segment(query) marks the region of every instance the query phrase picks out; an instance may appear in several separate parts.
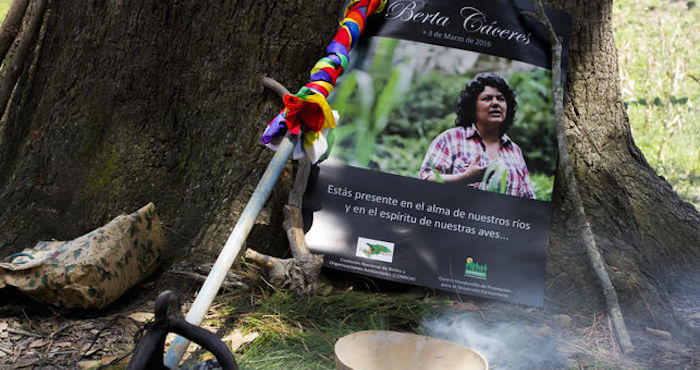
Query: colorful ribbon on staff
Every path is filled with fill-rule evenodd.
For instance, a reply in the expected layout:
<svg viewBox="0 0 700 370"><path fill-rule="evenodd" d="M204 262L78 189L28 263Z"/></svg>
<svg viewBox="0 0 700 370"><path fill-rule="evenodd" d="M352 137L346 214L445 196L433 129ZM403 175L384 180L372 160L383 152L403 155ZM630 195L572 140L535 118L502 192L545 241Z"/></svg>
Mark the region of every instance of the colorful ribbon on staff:
<svg viewBox="0 0 700 370"><path fill-rule="evenodd" d="M312 163L316 163L326 151L328 147L325 137L329 129L334 128L338 119L337 112L332 111L326 99L332 91L337 79L348 65L350 51L358 39L364 28L367 16L376 12L381 12L387 0L352 0L347 7L342 20L335 36L327 48L327 55L319 60L312 69L310 75L310 81L295 94L288 94L283 97L285 108L270 122L261 139L262 143L276 151L287 130L296 135L302 135L302 139L294 149L293 158L298 159L306 153Z"/></svg>

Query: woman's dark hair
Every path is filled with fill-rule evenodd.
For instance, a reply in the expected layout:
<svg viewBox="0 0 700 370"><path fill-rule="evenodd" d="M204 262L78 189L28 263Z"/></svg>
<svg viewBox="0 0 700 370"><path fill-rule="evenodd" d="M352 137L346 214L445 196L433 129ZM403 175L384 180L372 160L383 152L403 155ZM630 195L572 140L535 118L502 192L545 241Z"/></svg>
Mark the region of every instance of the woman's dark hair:
<svg viewBox="0 0 700 370"><path fill-rule="evenodd" d="M476 101L479 94L484 90L485 86L490 86L498 89L504 95L507 105L507 112L506 117L499 130L499 134L503 136L513 124L517 108L517 103L515 97L515 93L508 85L504 79L497 75L491 72L479 74L464 88L460 95L457 104L457 117L455 121L456 126L468 127L475 123L476 117Z"/></svg>

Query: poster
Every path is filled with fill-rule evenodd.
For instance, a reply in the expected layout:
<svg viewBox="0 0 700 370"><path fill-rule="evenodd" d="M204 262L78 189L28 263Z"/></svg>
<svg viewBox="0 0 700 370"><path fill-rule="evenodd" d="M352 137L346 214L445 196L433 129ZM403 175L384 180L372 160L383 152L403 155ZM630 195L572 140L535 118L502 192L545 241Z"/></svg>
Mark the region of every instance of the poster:
<svg viewBox="0 0 700 370"><path fill-rule="evenodd" d="M538 23L521 15L522 10L535 10L529 1L419 1L389 0L384 11L368 19L364 35L351 54L348 71L331 96L330 105L342 115L333 134L331 156L312 170L303 206L307 243L313 252L325 254L325 267L461 294L484 297L541 307L543 303L545 265L551 219L551 196L557 157L551 85L550 48L544 31ZM546 10L558 34L565 36L563 61L567 59L570 20L567 14L551 9Z"/></svg>

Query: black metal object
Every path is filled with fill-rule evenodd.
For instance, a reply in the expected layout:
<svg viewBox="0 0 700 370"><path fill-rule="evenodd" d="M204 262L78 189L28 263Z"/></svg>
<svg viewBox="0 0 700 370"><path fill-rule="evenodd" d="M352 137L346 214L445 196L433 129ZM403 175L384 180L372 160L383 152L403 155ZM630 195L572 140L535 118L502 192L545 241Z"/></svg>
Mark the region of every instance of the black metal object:
<svg viewBox="0 0 700 370"><path fill-rule="evenodd" d="M127 370L158 369L170 369L164 365L163 353L166 336L169 332L175 333L199 345L214 355L223 370L234 370L238 369L235 359L227 346L217 336L206 330L190 323L185 320L180 310L180 301L174 292L168 290L159 294L155 303L155 321L148 329L145 335L139 342L128 366Z"/></svg>

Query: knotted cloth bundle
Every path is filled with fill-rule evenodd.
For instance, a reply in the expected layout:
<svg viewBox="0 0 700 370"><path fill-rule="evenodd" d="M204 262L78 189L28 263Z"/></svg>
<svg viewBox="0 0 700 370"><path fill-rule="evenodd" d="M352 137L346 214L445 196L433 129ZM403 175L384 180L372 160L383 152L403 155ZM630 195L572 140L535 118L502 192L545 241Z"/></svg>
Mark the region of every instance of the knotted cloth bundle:
<svg viewBox="0 0 700 370"><path fill-rule="evenodd" d="M349 59L349 52L359 38L364 28L367 16L376 12L382 12L387 0L352 0L347 7L342 20L335 36L327 48L327 55L319 60L312 69L310 75L310 81L294 95L288 94L283 99L285 107L276 117L271 120L261 139L262 143L276 151L287 130L296 135L302 135L302 139L294 149L293 158L297 159L306 154L312 163L316 163L326 151L328 146L325 136L330 128L334 128L338 119L337 112L332 111L326 99L332 91L337 79L348 65Z"/></svg>

